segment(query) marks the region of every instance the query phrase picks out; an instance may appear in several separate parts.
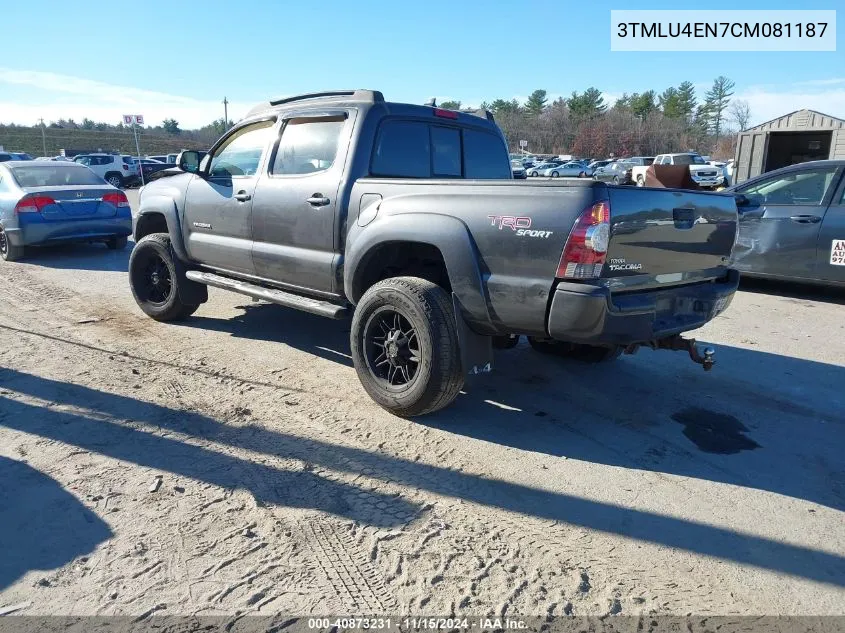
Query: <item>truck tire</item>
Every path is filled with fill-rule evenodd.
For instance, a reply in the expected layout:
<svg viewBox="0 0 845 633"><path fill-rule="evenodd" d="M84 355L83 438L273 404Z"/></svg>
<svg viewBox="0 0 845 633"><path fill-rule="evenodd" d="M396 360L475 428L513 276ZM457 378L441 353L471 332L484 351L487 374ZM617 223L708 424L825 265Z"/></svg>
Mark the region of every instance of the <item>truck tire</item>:
<svg viewBox="0 0 845 633"><path fill-rule="evenodd" d="M198 310L199 304L187 304L180 301L179 286L180 279L173 258L170 236L165 233L154 233L144 237L137 243L130 256L129 265L129 279L132 293L139 307L149 316L159 321L174 321L186 318Z"/></svg>
<svg viewBox="0 0 845 633"><path fill-rule="evenodd" d="M367 290L356 307L350 334L353 362L362 385L373 400L388 411L403 417L423 415L446 407L456 398L464 384L456 323L451 298L445 290L430 281L414 277L395 277L378 282Z"/></svg>
<svg viewBox="0 0 845 633"><path fill-rule="evenodd" d="M24 246L13 245L2 228L0 228L0 256L5 261L17 261L23 258L25 250Z"/></svg>
<svg viewBox="0 0 845 633"><path fill-rule="evenodd" d="M616 359L622 354L623 350L622 346L597 346L563 342L559 341L539 339L535 337L528 337L530 345L533 349L542 353L554 355L587 363L599 363L612 361Z"/></svg>

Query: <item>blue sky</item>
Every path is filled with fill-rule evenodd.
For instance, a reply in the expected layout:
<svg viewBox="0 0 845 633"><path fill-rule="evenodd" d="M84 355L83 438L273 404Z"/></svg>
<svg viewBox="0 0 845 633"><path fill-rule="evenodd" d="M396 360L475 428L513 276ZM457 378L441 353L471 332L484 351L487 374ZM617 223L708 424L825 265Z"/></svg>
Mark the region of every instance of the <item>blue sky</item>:
<svg viewBox="0 0 845 633"><path fill-rule="evenodd" d="M845 118L845 44L840 27L836 53L652 53L610 52L610 9L678 9L674 2L641 2L634 5L571 0L472 2L430 0L426 2L292 2L261 0L242 2L150 0L141 3L87 2L35 0L3 3L3 23L19 26L4 29L4 54L0 59L0 122L34 123L37 118L83 117L117 122L123 113L142 113L150 124L172 115L185 127L195 127L222 115L222 96L231 100L230 117L237 119L250 105L267 97L330 88L380 88L390 100L422 102L431 96L457 99L472 105L498 97L523 98L539 87L554 97L596 86L611 99L625 92L662 89L690 79L702 94L717 75L723 74L736 81L736 96L748 101L756 122L805 106ZM734 2L709 1L706 9L794 9L796 4L778 0ZM835 3L829 2L800 8L835 9Z"/></svg>

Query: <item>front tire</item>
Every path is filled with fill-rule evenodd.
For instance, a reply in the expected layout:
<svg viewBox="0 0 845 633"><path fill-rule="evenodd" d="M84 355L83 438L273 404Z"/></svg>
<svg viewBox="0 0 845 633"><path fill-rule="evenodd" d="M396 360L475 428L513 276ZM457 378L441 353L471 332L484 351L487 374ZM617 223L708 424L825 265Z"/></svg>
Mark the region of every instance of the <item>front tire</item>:
<svg viewBox="0 0 845 633"><path fill-rule="evenodd" d="M556 178L559 177L559 173L556 171L552 171L550 175L552 178Z"/></svg>
<svg viewBox="0 0 845 633"><path fill-rule="evenodd" d="M179 277L173 257L170 237L164 233L155 233L146 236L138 242L132 252L129 262L129 279L132 293L139 307L149 316L159 321L174 321L186 318L198 310L199 304L187 304L182 302L179 295Z"/></svg>
<svg viewBox="0 0 845 633"><path fill-rule="evenodd" d="M350 336L353 361L360 381L371 398L382 407L398 416L407 417L426 414L446 407L456 398L464 383L455 317L450 296L444 289L429 281L414 277L397 277L381 281L368 289L359 302L354 314Z"/></svg>
<svg viewBox="0 0 845 633"><path fill-rule="evenodd" d="M622 354L623 350L622 346L597 346L540 339L533 337L529 337L529 343L534 350L543 353L571 359L581 362L594 364L608 362L615 360Z"/></svg>
<svg viewBox="0 0 845 633"><path fill-rule="evenodd" d="M613 184L616 185L620 185L621 183L621 182L618 176L614 176L613 180Z"/></svg>
<svg viewBox="0 0 845 633"><path fill-rule="evenodd" d="M645 185L644 177L640 175L638 175L637 178L637 186L640 187L644 187Z"/></svg>
<svg viewBox="0 0 845 633"><path fill-rule="evenodd" d="M25 250L26 249L22 246L12 244L4 230L0 227L0 256L5 261L17 261L23 258Z"/></svg>

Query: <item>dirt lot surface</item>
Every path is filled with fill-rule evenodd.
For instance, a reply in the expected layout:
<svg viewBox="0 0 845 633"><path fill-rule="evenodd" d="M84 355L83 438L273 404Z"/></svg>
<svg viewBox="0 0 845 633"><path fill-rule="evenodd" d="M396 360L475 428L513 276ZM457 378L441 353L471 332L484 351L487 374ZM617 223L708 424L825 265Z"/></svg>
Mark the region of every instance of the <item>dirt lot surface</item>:
<svg viewBox="0 0 845 633"><path fill-rule="evenodd" d="M33 253L27 262L0 265L0 606L27 603L26 614L228 614L239 613L392 614L844 614L845 601L845 301L841 296L757 286L740 292L729 311L695 335L717 347L717 366L708 375L681 353L643 352L604 366L585 366L539 355L525 345L498 353L496 375L469 386L449 410L414 421L398 419L378 408L361 389L349 358L348 322L333 322L216 290L195 316L182 324L156 324L135 308L124 273L129 255L91 244Z"/></svg>

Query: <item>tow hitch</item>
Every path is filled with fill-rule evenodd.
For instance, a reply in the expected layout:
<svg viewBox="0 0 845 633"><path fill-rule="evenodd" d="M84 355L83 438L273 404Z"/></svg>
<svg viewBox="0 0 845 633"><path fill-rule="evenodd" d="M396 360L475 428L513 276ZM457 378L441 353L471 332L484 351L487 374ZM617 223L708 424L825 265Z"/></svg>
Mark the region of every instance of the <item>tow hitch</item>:
<svg viewBox="0 0 845 633"><path fill-rule="evenodd" d="M679 335L675 335L670 337L654 340L647 343L630 345L625 350L625 354L634 354L641 346L645 346L655 350L687 351L692 361L703 366L704 371L710 371L715 363L713 358L715 351L712 347L705 347L701 353L695 339L686 339Z"/></svg>

